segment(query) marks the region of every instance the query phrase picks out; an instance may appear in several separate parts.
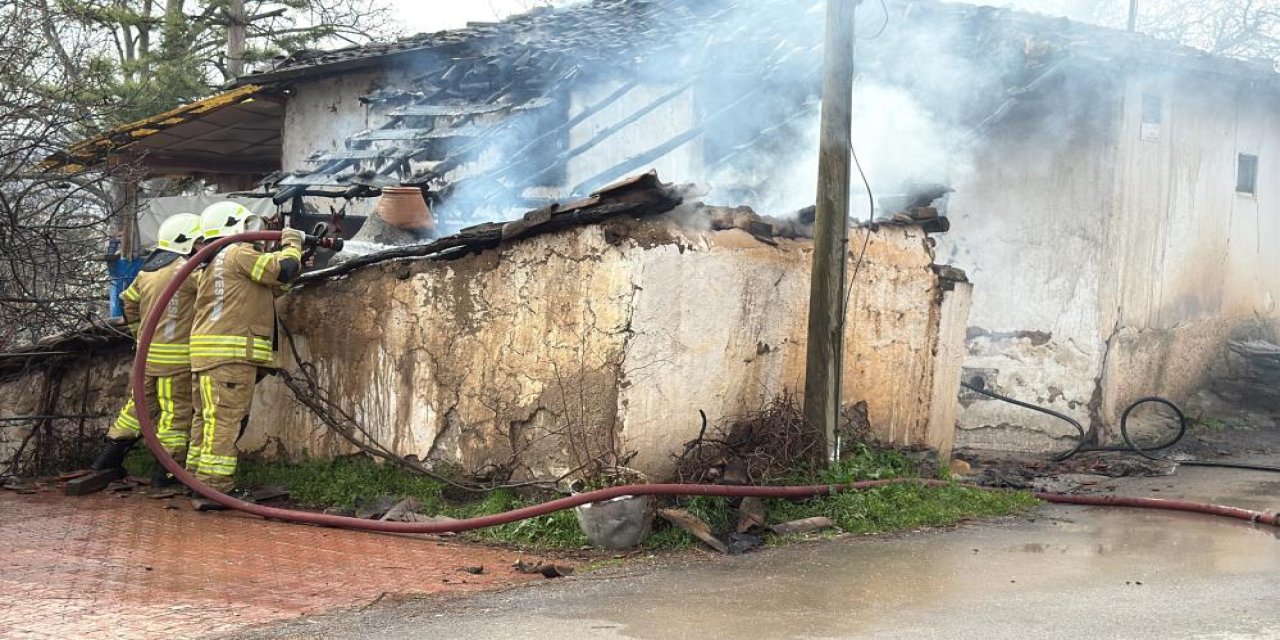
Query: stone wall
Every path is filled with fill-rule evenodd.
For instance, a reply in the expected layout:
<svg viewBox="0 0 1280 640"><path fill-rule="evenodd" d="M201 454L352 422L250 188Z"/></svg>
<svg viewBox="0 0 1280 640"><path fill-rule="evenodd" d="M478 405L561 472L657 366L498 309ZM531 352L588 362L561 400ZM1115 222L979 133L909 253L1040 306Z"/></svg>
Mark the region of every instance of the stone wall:
<svg viewBox="0 0 1280 640"><path fill-rule="evenodd" d="M0 380L0 465L0 473L12 470L23 474L52 472L86 465L126 398L128 365L131 361L131 349L127 344L85 352L77 356L44 361L33 360L28 372Z"/></svg>
<svg viewBox="0 0 1280 640"><path fill-rule="evenodd" d="M762 241L741 230L711 231L686 209L653 219L615 221L526 239L452 261L400 260L365 267L343 277L310 284L280 299L281 314L305 360L312 362L322 387L379 441L400 455L513 477L558 475L605 451L637 452L631 466L658 477L669 471L674 453L699 432L699 409L716 425L757 408L780 394L802 394L811 241L786 239ZM924 234L915 226L884 226L873 232L857 230L854 243L871 236L850 304L845 400L866 403L874 435L886 443L950 447L958 372L968 298L967 284L944 281L935 274ZM242 451L265 458L331 457L354 450L297 402L279 378L267 378L258 386L251 422L240 444ZM124 398L128 348L87 361L71 360L57 375L55 412L112 414ZM5 415L34 415L47 376L36 373L1 382ZM110 420L56 421L53 426L86 442L63 460L83 463ZM13 427L0 432L0 464L11 456L24 431Z"/></svg>

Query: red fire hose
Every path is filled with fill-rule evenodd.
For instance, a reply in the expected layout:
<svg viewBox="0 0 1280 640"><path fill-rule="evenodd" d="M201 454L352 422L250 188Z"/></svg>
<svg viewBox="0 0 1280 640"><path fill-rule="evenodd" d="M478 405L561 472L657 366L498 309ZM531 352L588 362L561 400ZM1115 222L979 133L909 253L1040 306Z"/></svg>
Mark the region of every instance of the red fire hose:
<svg viewBox="0 0 1280 640"><path fill-rule="evenodd" d="M132 390L144 440L157 461L194 492L220 505L262 517L298 523L382 532L431 534L463 531L505 524L585 504L630 495L663 495L779 498L796 499L902 483L917 483L931 486L947 484L937 480L911 479L876 480L833 485L786 486L738 486L683 484L645 484L621 486L592 491L498 514L441 523L415 523L387 522L270 507L241 501L204 485L175 461L159 443L144 392L146 358L161 314L180 286L198 266L206 262L223 247L233 243L280 240L279 231L258 231L229 236L210 243L184 264L163 291L142 324L131 374ZM1203 513L1280 526L1280 516L1239 508L1162 499L1036 493L1037 498L1058 503L1149 508Z"/></svg>

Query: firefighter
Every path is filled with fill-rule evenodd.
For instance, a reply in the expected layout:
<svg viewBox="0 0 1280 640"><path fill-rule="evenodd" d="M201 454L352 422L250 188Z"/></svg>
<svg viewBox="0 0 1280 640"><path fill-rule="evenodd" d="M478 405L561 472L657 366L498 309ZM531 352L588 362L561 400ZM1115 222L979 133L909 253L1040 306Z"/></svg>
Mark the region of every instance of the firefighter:
<svg viewBox="0 0 1280 640"><path fill-rule="evenodd" d="M304 236L300 231L285 228L282 235L280 251L266 252L252 243L235 243L220 250L201 274L195 306L195 319L191 337L191 360L196 414L186 468L205 484L227 494L233 487L238 457L236 445L242 421L248 413L259 369L272 367L277 348L274 298L300 274ZM200 217L206 241L262 228L262 219L235 202L220 202L206 208ZM217 508L214 502L196 500L196 509Z"/></svg>
<svg viewBox="0 0 1280 640"><path fill-rule="evenodd" d="M188 340L192 324L197 286L194 279L188 279L169 302L157 325L146 362L144 391L150 415L157 429L157 437L167 452L180 464L185 460L192 417L192 389ZM142 320L149 314L159 296L201 241L200 216L183 212L169 217L159 227L157 248L148 256L133 283L120 294L124 316L135 336ZM122 468L126 453L141 435L131 388L128 398L108 434L105 446L91 467L98 471ZM171 486L173 479L163 467L157 464L153 469L152 484L156 487Z"/></svg>

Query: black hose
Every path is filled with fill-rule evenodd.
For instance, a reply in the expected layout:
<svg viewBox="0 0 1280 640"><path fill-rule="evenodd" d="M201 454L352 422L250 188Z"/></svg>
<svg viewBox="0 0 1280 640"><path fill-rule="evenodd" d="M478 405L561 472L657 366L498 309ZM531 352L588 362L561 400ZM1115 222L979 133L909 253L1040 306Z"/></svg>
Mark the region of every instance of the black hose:
<svg viewBox="0 0 1280 640"><path fill-rule="evenodd" d="M1142 457L1152 460L1163 460L1165 459L1150 455L1149 451L1155 451L1171 447L1177 443L1184 437L1187 430L1187 421L1185 415L1177 405L1167 399L1156 396L1148 396L1139 399L1129 405L1122 414L1120 426L1121 436L1128 448ZM1170 439L1165 442L1152 447L1142 448L1131 438L1127 426L1129 416L1134 409L1145 403L1153 403L1162 404L1170 408L1178 418L1179 428L1177 433Z"/></svg>
<svg viewBox="0 0 1280 640"><path fill-rule="evenodd" d="M1223 468L1263 471L1268 472L1280 472L1280 467L1275 466L1244 463L1238 463L1222 461L1211 461L1190 460L1181 462L1178 464L1189 466L1214 467Z"/></svg>
<svg viewBox="0 0 1280 640"><path fill-rule="evenodd" d="M1153 456L1150 452L1162 450L1174 446L1185 436L1188 428L1187 420L1182 410L1170 400L1157 396L1148 396L1140 398L1127 406L1121 416L1120 431L1126 446L1108 446L1086 445L1087 433L1083 426L1075 419L1061 412L999 394L986 389L981 378L975 378L974 383L961 382L962 387L991 398L1017 406L1049 415L1067 422L1076 428L1079 438L1074 447L1067 451L1053 456L1053 460L1059 462L1064 461L1080 453L1115 451L1135 453L1145 458L1156 461L1170 461L1169 459ZM1128 419L1133 410L1146 403L1158 403L1168 407L1177 415L1179 427L1177 433L1169 439L1151 446L1139 446L1130 435L1128 429ZM1280 472L1280 467L1245 463L1193 460L1180 461L1171 460L1181 465L1225 468L1274 472Z"/></svg>
<svg viewBox="0 0 1280 640"><path fill-rule="evenodd" d="M975 392L1004 402L1052 416L1067 422L1076 428L1079 436L1076 445L1068 451L1054 456L1055 461L1065 460L1079 453L1084 446L1087 436L1085 428L1075 419L1061 412L1022 401L987 390L982 382L981 378L975 378L977 385L961 381L961 386Z"/></svg>

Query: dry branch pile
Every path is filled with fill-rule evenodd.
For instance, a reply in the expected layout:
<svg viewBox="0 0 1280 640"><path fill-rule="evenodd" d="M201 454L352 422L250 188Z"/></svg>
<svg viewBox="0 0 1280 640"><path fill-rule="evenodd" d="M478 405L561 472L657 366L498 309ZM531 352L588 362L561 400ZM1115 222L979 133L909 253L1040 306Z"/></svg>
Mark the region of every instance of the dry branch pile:
<svg viewBox="0 0 1280 640"><path fill-rule="evenodd" d="M704 413L703 426L698 438L685 444L683 452L677 456L675 473L679 483L768 484L798 477L813 476L823 467L826 456L825 442L821 430L808 423L798 400L793 395L785 394L771 400L758 409L732 419L727 426L717 426L710 434ZM865 439L867 432L866 410L863 402L844 410L840 434L845 443Z"/></svg>

